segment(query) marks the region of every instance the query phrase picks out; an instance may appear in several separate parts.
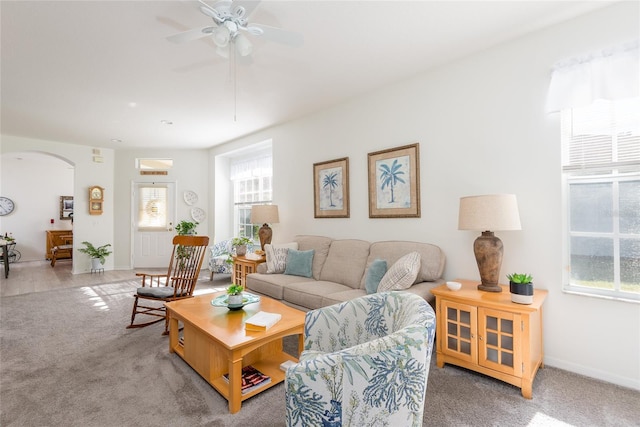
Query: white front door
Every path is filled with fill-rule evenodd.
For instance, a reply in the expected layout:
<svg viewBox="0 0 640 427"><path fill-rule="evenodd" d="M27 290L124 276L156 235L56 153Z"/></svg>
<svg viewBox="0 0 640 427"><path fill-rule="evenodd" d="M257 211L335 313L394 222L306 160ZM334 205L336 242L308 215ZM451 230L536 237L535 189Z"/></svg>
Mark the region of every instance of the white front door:
<svg viewBox="0 0 640 427"><path fill-rule="evenodd" d="M132 211L133 241L133 268L167 268L172 249L172 241L175 234L174 230L176 210L176 182L132 182Z"/></svg>

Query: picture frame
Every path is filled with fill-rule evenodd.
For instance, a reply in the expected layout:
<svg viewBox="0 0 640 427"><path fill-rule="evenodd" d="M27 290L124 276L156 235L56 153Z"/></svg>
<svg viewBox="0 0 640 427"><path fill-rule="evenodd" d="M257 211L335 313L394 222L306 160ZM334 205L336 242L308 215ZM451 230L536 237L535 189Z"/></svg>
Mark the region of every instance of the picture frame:
<svg viewBox="0 0 640 427"><path fill-rule="evenodd" d="M314 218L350 218L349 177L349 157L321 162L313 164L314 184Z"/></svg>
<svg viewBox="0 0 640 427"><path fill-rule="evenodd" d="M369 218L419 218L421 214L420 201L420 192L419 143L407 145L374 152L368 154Z"/></svg>
<svg viewBox="0 0 640 427"><path fill-rule="evenodd" d="M74 203L73 196L60 196L59 206L60 210L60 215L59 220L71 220L73 216L74 207Z"/></svg>

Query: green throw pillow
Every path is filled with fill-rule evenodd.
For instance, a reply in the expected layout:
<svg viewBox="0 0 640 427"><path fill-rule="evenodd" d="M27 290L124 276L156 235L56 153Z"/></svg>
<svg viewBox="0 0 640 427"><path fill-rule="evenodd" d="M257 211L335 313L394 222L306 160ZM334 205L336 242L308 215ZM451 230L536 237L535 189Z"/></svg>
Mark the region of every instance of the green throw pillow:
<svg viewBox="0 0 640 427"><path fill-rule="evenodd" d="M293 275L305 277L312 277L312 265L314 253L314 250L301 251L290 248L287 255L286 266L284 273L286 275Z"/></svg>
<svg viewBox="0 0 640 427"><path fill-rule="evenodd" d="M387 264L386 260L380 259L375 259L369 267L365 280L365 286L367 294L373 294L377 292L378 286L382 278L385 274L387 270Z"/></svg>

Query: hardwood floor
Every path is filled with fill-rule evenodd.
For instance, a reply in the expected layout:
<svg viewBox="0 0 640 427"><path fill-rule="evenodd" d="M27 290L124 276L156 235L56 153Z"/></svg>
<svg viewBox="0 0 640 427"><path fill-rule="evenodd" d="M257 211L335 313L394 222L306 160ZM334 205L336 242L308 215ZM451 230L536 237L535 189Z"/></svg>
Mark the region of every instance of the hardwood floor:
<svg viewBox="0 0 640 427"><path fill-rule="evenodd" d="M71 274L71 262L66 260L60 260L53 269L48 261L39 261L19 262L10 264L9 278L4 279L4 270L0 278L0 297L12 296L21 294L67 288L117 282L127 280L140 280L135 274L137 270L126 270L106 271L102 273ZM227 286L230 282L230 275L216 274L214 281L209 281L209 269L202 268L199 281L195 292L211 292ZM144 269L144 271L166 271L166 269Z"/></svg>

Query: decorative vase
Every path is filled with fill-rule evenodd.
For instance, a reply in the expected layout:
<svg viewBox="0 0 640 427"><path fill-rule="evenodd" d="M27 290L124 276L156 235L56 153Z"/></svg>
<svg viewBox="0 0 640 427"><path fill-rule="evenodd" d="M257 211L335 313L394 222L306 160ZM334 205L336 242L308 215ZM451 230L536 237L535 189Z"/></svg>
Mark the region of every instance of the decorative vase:
<svg viewBox="0 0 640 427"><path fill-rule="evenodd" d="M243 256L246 254L247 250L247 245L238 245L240 246L236 246L236 255L239 256Z"/></svg>
<svg viewBox="0 0 640 427"><path fill-rule="evenodd" d="M240 295L229 295L227 304L233 306L241 305L242 303L243 298L242 294L238 294Z"/></svg>
<svg viewBox="0 0 640 427"><path fill-rule="evenodd" d="M511 298L512 302L520 304L532 304L533 300L533 283L515 283L510 280L510 288Z"/></svg>

